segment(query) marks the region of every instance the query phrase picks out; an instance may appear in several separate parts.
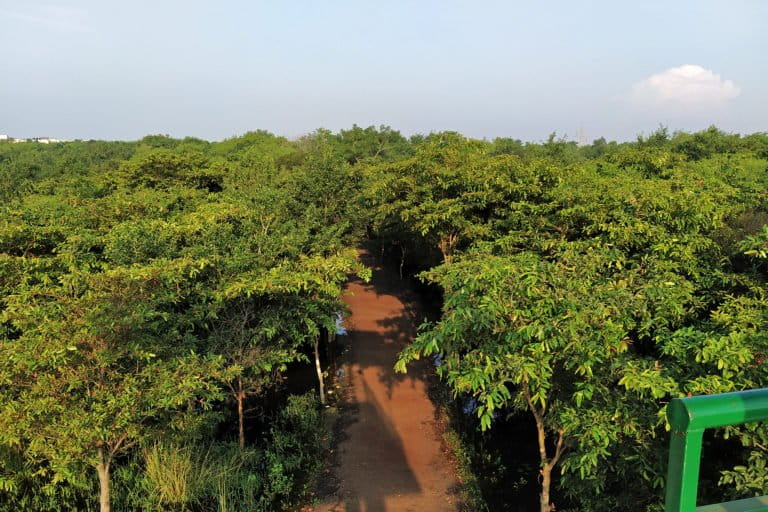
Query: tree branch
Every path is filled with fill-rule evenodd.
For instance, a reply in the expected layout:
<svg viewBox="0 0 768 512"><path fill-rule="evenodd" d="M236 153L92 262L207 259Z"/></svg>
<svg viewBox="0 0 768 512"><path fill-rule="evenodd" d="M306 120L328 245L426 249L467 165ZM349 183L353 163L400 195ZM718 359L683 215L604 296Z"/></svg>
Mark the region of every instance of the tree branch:
<svg viewBox="0 0 768 512"><path fill-rule="evenodd" d="M558 429L558 438L557 442L554 456L549 463L551 467L555 466L564 452L565 450L565 438L563 429Z"/></svg>

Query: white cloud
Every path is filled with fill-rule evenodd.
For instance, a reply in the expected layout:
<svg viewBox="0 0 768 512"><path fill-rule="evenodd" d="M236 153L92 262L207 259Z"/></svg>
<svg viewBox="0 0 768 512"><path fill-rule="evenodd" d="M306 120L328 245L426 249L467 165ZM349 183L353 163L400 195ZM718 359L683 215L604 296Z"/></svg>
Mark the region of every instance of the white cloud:
<svg viewBox="0 0 768 512"><path fill-rule="evenodd" d="M633 85L629 98L631 102L640 107L696 107L721 106L739 95L741 91L740 87L731 80L723 80L720 75L698 65L684 65L679 67L671 68L647 78Z"/></svg>

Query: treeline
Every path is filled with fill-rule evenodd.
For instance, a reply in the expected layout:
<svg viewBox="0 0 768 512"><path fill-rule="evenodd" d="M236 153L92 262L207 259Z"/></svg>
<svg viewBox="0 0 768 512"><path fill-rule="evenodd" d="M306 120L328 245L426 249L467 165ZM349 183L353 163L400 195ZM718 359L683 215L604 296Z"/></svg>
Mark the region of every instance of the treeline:
<svg viewBox="0 0 768 512"><path fill-rule="evenodd" d="M667 445L663 408L671 397L762 387L768 374L766 258L768 254L768 134L731 135L714 128L693 134L658 131L627 144L598 140L586 147L553 136L541 144L510 139L472 140L451 132L406 138L392 128L354 128L334 134L323 129L293 142L261 131L219 142L151 136L135 142L76 142L52 145L0 144L0 195L4 201L0 228L0 510L82 510L115 503L119 510L280 510L302 500L323 453L321 418L311 396L287 398L283 392L288 364L317 357L341 310L341 287L351 273L361 273L353 248L366 240L443 292L442 319L423 326L416 341L402 353L398 368L419 357L439 355L437 371L454 395L457 410L471 410L478 431L464 438L483 445L476 462L501 447L493 431L515 422L531 421L536 460L499 462L532 469L524 478L537 484L540 510L658 510L662 501ZM764 470L768 433L760 426L727 429L708 440L707 452L722 465L704 474L710 496L768 492ZM512 500L498 499L510 473L500 469L500 481L480 483L494 509L516 510ZM244 419L250 407L249 422L259 426L249 437Z"/></svg>

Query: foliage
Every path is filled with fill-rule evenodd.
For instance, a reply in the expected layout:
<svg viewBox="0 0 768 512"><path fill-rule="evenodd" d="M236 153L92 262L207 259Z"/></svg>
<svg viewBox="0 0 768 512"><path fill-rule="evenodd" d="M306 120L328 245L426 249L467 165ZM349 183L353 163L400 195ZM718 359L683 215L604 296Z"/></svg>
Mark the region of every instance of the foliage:
<svg viewBox="0 0 768 512"><path fill-rule="evenodd" d="M235 444L212 444L207 447L193 444L179 445L158 444L150 446L143 451L143 462L146 468L144 481L140 483L139 502L131 506L141 510L178 510L265 511L285 510L305 496L310 481L317 473L328 443L315 398L308 395L291 397L285 407L274 420L273 426L259 445L242 450Z"/></svg>
<svg viewBox="0 0 768 512"><path fill-rule="evenodd" d="M767 192L761 175L752 172L749 154L726 155L738 149L741 139L713 130L691 136L712 150L706 154L694 154L677 146L683 135L669 137L663 129L644 140L612 150L601 161L573 164L573 158L548 151L556 171L546 174L540 163L473 167L486 183L517 175L519 167L531 169L541 180L520 180L519 189L502 188L491 222L468 214L475 198L455 193L457 219L442 210L463 233L478 233L439 266L421 274L424 279L440 286L446 295L441 320L423 326L416 341L402 352L397 368L419 357L438 355L442 362L438 372L457 395L477 398L479 427L491 429L496 415L528 410L537 424L542 482L541 511L552 509L550 472L560 469L558 509L570 502L578 510L614 510L628 503L651 510L658 506L664 483L666 446L664 404L672 397L758 387L766 385L764 320L765 296L763 257L765 236L761 223L737 219L759 219L760 198ZM724 473L721 481L752 492L746 476L759 473L761 454L753 449L746 465ZM439 181L426 185L415 204L427 203L431 189L441 190ZM730 432L746 448L754 446L741 428ZM400 221L413 227L429 218L423 213L415 221L401 215ZM394 202L387 203L381 211L392 212ZM429 238L428 228L415 232ZM638 482L627 490L625 481Z"/></svg>
<svg viewBox="0 0 768 512"><path fill-rule="evenodd" d="M472 140L451 132L405 137L393 129L355 126L335 134L322 129L292 141L260 130L219 142L151 135L137 142L78 141L60 144L0 144L0 500L12 510L94 510L112 475L116 507L279 510L294 505L320 458L317 409L306 399L291 399L281 408L267 408L267 397L279 392L286 368L334 326L344 282L354 273L365 275L353 248L366 237L400 253L401 268L414 268L444 295L442 318L426 325L396 363L401 371L413 358L440 355L440 373L459 401L476 400L478 438L488 443L487 431L527 414L535 427L538 461L523 460L517 467L539 466L541 509L608 510L659 508L666 468L665 405L671 397L765 386L768 379L768 249L768 135L732 135L713 127L697 133L670 133L664 126L627 144L599 139L584 147L555 134L539 144L512 139ZM766 431L747 426L720 431L708 444L721 466L705 477L722 485L712 495L765 492ZM237 448L233 443L235 408L241 428Z"/></svg>
<svg viewBox="0 0 768 512"><path fill-rule="evenodd" d="M74 506L92 506L93 477L84 472L88 466L98 469L102 511L110 506L109 483L114 470L123 476L138 448L173 441L195 442L226 416L235 381L240 405L281 384L287 363L301 358L303 344L312 344L322 330L332 327L340 306L341 285L360 267L351 246L361 230L352 202L342 193L355 179L344 161L330 154L324 142L303 150L302 164L283 170L278 161L300 150L269 134L257 133L216 145L197 140L152 136L129 146L130 152L105 151L104 157L78 155L73 161L93 161L92 168L68 168L57 156L67 144L44 150L32 144L4 153L2 171L16 172L17 153L36 162L41 155L53 157L24 176L32 183L24 195L9 189L0 224L0 401L0 446L16 454L37 480L9 468L4 493L20 489L72 489ZM102 146L72 144L73 149L89 152ZM298 445L289 445L280 456L287 459Z"/></svg>

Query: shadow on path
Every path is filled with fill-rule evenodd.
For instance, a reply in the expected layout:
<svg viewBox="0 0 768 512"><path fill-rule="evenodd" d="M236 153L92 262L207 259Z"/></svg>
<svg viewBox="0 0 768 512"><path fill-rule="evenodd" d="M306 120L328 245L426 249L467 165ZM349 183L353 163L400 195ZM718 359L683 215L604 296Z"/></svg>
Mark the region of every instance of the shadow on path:
<svg viewBox="0 0 768 512"><path fill-rule="evenodd" d="M343 297L350 310L350 317L346 323L349 349L344 367L347 384L346 402L352 418L345 425L339 446L339 466L336 471L339 482L337 502L316 507L317 512L447 512L456 510L452 493L457 481L443 452L434 421L435 409L428 397L421 364L410 368L408 374L396 374L393 369L398 353L414 336L418 309L415 295L397 274L374 265L373 260L367 253L361 252L361 260L374 268L371 284L353 280L347 286L349 293Z"/></svg>

